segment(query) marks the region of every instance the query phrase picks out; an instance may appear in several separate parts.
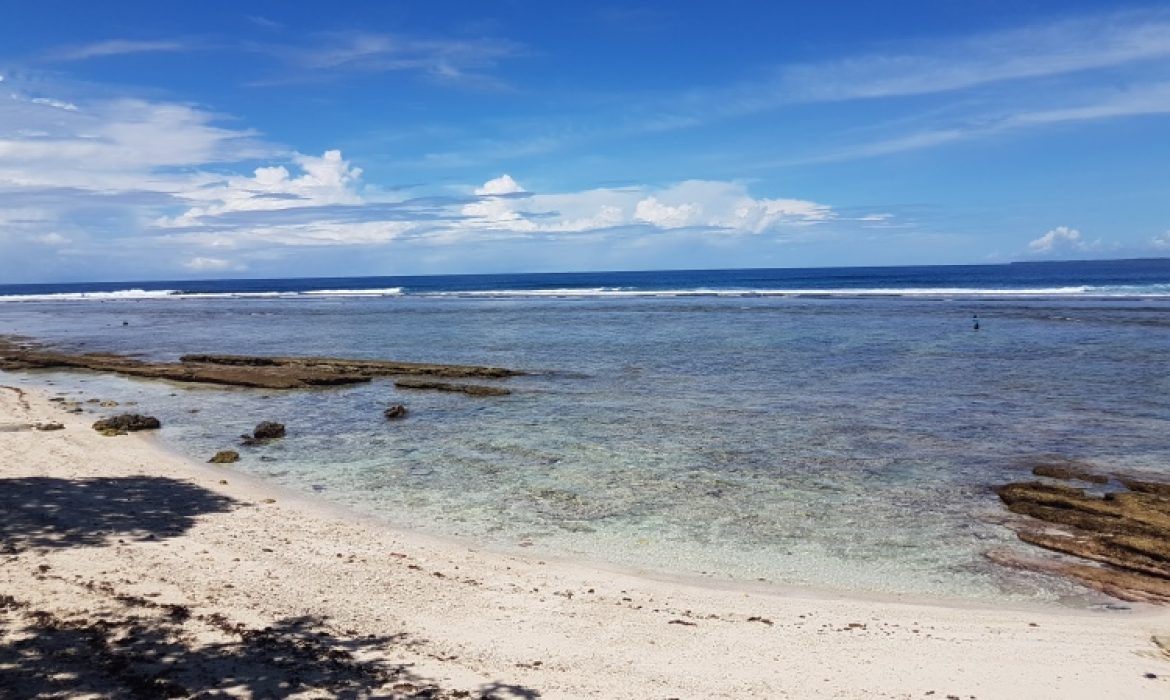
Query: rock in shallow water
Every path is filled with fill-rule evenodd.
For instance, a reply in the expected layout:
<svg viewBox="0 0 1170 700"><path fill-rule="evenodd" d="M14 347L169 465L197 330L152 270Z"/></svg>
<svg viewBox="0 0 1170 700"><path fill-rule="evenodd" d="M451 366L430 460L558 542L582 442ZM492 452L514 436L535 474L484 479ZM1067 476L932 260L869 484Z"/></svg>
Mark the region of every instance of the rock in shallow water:
<svg viewBox="0 0 1170 700"><path fill-rule="evenodd" d="M117 434L123 432L158 429L162 426L156 417L137 414L121 414L121 415L99 420L93 424L92 428L106 435Z"/></svg>
<svg viewBox="0 0 1170 700"><path fill-rule="evenodd" d="M220 464L233 463L239 461L240 457L239 453L233 450L220 450L207 462L211 463Z"/></svg>
<svg viewBox="0 0 1170 700"><path fill-rule="evenodd" d="M401 404L394 404L385 409L383 413L387 420L394 420L404 418L407 413L407 408Z"/></svg>
<svg viewBox="0 0 1170 700"><path fill-rule="evenodd" d="M1096 495L1083 489L1035 482L1006 484L995 490L1009 510L1041 521L1044 527L1023 523L1015 527L1021 540L1040 547L1094 562L1093 566L1068 562L1046 562L1027 567L1072 576L1089 586L1123 599L1170 602L1170 484L1120 477L1120 481L1131 490ZM1085 480L1082 473L1072 478Z"/></svg>
<svg viewBox="0 0 1170 700"><path fill-rule="evenodd" d="M411 378L395 380L395 386L400 389L419 390L431 390L462 393L473 396L503 396L511 394L511 390L503 387L483 385L458 383Z"/></svg>
<svg viewBox="0 0 1170 700"><path fill-rule="evenodd" d="M253 432L253 438L263 440L285 437L286 432L284 424L268 421L264 421L257 425Z"/></svg>
<svg viewBox="0 0 1170 700"><path fill-rule="evenodd" d="M294 389L315 386L332 386L368 382L372 377L391 376L416 376L504 378L524 374L518 371L492 367L417 363L358 359L311 357L278 357L211 355L184 355L179 363L151 362L112 353L96 353L74 354L19 342L0 336L0 370L15 370L71 368L110 372L134 376L185 382L197 382L274 389Z"/></svg>

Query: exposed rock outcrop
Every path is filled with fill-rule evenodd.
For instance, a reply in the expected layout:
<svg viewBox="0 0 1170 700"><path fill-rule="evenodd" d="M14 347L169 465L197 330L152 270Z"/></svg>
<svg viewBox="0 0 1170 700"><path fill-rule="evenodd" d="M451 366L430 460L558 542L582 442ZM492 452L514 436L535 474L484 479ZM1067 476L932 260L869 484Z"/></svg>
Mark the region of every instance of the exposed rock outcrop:
<svg viewBox="0 0 1170 700"><path fill-rule="evenodd" d="M402 404L395 404L388 407L383 411L384 417L388 420L395 420L404 418L407 414L407 408Z"/></svg>
<svg viewBox="0 0 1170 700"><path fill-rule="evenodd" d="M262 367L329 371L366 376L422 375L455 378L476 377L483 378L504 378L522 375L519 371L496 367L465 365L401 362L397 361L312 357L252 356L206 354L189 354L181 357L180 361L185 364L249 367Z"/></svg>
<svg viewBox="0 0 1170 700"><path fill-rule="evenodd" d="M464 365L414 363L374 360L317 357L272 357L200 354L183 356L179 362L150 362L131 357L108 353L73 354L0 337L0 370L55 369L80 369L183 382L194 382L271 389L288 389L361 383L380 376L422 376L504 378L524 374L510 369Z"/></svg>
<svg viewBox="0 0 1170 700"><path fill-rule="evenodd" d="M995 489L1008 510L1034 519L1012 525L1021 540L1049 550L1091 561L1096 564L1057 561L1029 562L1018 558L1003 562L1073 577L1089 586L1126 600L1170 602L1170 484L1144 479L1120 477L1119 481L1126 489L1092 493L1086 489L1040 482L1010 483ZM1100 484L1112 484L1111 475L1089 469L1073 475L1060 477Z"/></svg>
<svg viewBox="0 0 1170 700"><path fill-rule="evenodd" d="M503 387L472 384L446 382L423 379L408 378L395 380L395 386L400 389L417 390L433 390L451 392L458 392L474 396L502 396L511 394L511 390Z"/></svg>
<svg viewBox="0 0 1170 700"><path fill-rule="evenodd" d="M1032 469L1033 475L1062 480L1075 480L1098 484L1107 484L1111 477L1096 470L1089 464L1075 460L1059 458L1052 458L1037 462Z"/></svg>
<svg viewBox="0 0 1170 700"><path fill-rule="evenodd" d="M239 453L233 450L220 450L212 458L207 461L210 463L221 464L234 463L239 461L240 457Z"/></svg>

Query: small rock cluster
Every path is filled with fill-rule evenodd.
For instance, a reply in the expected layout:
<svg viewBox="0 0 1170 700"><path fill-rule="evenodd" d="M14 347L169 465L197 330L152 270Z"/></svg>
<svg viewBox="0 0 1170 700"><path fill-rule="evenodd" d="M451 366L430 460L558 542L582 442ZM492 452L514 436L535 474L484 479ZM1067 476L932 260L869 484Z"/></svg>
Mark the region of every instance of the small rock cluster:
<svg viewBox="0 0 1170 700"><path fill-rule="evenodd" d="M106 436L122 435L131 432L145 430L159 429L161 425L158 419L152 416L129 413L98 420L92 425L93 429Z"/></svg>
<svg viewBox="0 0 1170 700"><path fill-rule="evenodd" d="M161 427L160 421L155 417L129 413L98 420L93 424L93 428L105 436L123 435L133 431L156 429ZM273 440L285 437L287 432L284 424L272 421L263 421L254 428L251 434L240 435L242 446L261 446ZM238 462L241 457L237 450L224 449L219 451L208 460L209 463L226 464ZM406 417L408 410L404 404L391 404L382 413L387 420L398 420ZM81 412L81 402L72 402L56 397L54 401L60 403L64 409L70 412ZM58 423L37 424L37 430L61 430L64 426ZM116 401L101 401L100 406L118 406ZM96 399L90 403L99 403Z"/></svg>

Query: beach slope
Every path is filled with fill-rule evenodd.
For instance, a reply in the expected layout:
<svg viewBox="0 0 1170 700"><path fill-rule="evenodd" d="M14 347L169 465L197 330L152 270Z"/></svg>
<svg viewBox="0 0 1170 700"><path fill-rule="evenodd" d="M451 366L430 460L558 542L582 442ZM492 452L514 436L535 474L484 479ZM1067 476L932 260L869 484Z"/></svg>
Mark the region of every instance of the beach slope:
<svg viewBox="0 0 1170 700"><path fill-rule="evenodd" d="M1153 637L1170 634L1170 615L1163 609L1100 611L981 607L857 599L755 588L709 587L612 571L578 563L497 553L388 528L248 479L229 469L190 463L159 448L145 435L103 437L89 427L93 417L66 415L39 393L0 387L0 688L12 697L179 697L202 692L254 697L744 698L1149 698L1170 696L1170 658ZM35 429L51 420L65 426L57 431Z"/></svg>

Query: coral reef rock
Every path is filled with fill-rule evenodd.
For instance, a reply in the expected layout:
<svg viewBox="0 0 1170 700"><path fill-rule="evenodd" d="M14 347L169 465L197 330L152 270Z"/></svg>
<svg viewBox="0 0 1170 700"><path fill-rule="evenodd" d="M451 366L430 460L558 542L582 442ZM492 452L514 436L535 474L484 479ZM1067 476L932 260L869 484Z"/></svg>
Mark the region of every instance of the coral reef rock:
<svg viewBox="0 0 1170 700"><path fill-rule="evenodd" d="M1022 541L1077 559L1033 561L999 554L992 558L1009 565L1071 576L1088 586L1126 600L1170 603L1170 483L1102 472L1078 466L1070 471L1043 469L1038 464L1033 473L1051 478L1074 480L1098 484L1097 491L1038 481L1010 483L997 488L996 492L1009 510L1028 518L1010 524Z"/></svg>

